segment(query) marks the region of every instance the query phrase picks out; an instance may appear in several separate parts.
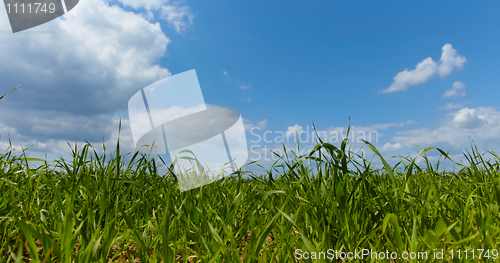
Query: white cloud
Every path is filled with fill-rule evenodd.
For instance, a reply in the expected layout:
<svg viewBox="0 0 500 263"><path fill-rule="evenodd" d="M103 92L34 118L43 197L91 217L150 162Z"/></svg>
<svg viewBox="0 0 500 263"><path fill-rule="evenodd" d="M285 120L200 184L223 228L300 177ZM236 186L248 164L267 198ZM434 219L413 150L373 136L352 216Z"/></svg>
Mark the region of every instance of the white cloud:
<svg viewBox="0 0 500 263"><path fill-rule="evenodd" d="M402 127L408 125L414 124L417 123L413 120L406 120L408 121L397 123L391 123L373 124L369 125L369 127L373 130L377 130L381 129L382 130L387 129L393 127Z"/></svg>
<svg viewBox="0 0 500 263"><path fill-rule="evenodd" d="M456 109L463 108L466 103L446 103L445 105L438 107L438 110L452 110Z"/></svg>
<svg viewBox="0 0 500 263"><path fill-rule="evenodd" d="M128 100L136 91L145 86L170 75L169 70L158 65L158 61L166 54L170 40L162 31L159 23L149 21L140 14L125 10L104 0L87 0L81 2L70 12L63 17L37 27L35 31L54 32L47 34L14 34L4 37L0 43L0 77L5 87L14 87L21 83L21 87L0 103L0 125L9 129L2 131L2 144L9 133L16 145L33 144L40 150L70 141L79 140L95 142L111 140L118 129L116 113L123 113L126 109ZM0 9L0 30L7 32L10 28L5 9ZM145 9L164 1L150 2L142 1ZM123 125L122 134L128 132Z"/></svg>
<svg viewBox="0 0 500 263"><path fill-rule="evenodd" d="M400 149L404 147L403 146L401 143L390 144L392 143L387 142L387 143L383 145L380 149L381 152L392 152Z"/></svg>
<svg viewBox="0 0 500 263"><path fill-rule="evenodd" d="M251 129L255 127L256 129L257 127L258 131L263 131L267 129L267 125L268 121L269 120L265 119L258 121L254 121L247 119L243 118L243 121L245 129L246 132L250 132Z"/></svg>
<svg viewBox="0 0 500 263"><path fill-rule="evenodd" d="M56 139L49 139L42 141L33 137L20 134L13 128L4 126L0 126L0 132L1 136L0 145L0 152L10 147L9 138L12 142L12 148L18 153L23 149L29 148L28 154L38 158L43 158L40 153L46 154L49 161L59 158L59 156L68 157L71 150L74 149L76 142L79 150L89 141L98 154L103 154L102 143L109 149L114 150L118 139L118 129L120 121L118 117L105 118L99 126L99 131L103 134L108 134L107 139L97 137L84 139L75 133L72 137L68 134ZM121 129L119 138L121 151L125 153L134 151L134 144L128 120L121 120ZM74 120L72 116L65 120L60 120L63 124L68 123L78 123L78 120ZM90 128L83 123L71 129L78 129L80 128L86 129Z"/></svg>
<svg viewBox="0 0 500 263"><path fill-rule="evenodd" d="M375 129L382 129L382 130L397 126L399 125L396 123L384 123L380 124L373 124L369 126Z"/></svg>
<svg viewBox="0 0 500 263"><path fill-rule="evenodd" d="M351 143L363 143L362 140L366 140L373 143L379 143L379 138L385 136L378 131L384 129L396 126L399 126L403 123L390 123L388 124L375 124L364 126L351 125L350 127L349 136L347 133L347 127L343 126L333 126L322 129L316 128L310 125L304 126L297 124L288 127L286 131L283 132L285 138L295 138L298 133L301 143L317 143L317 136L324 142L335 144L340 143L347 135Z"/></svg>
<svg viewBox="0 0 500 263"><path fill-rule="evenodd" d="M246 83L243 82L238 79L231 79L228 74L224 69L223 71L223 75L225 76L227 81L234 81L238 86L241 90L248 90L252 88L252 84L250 82ZM249 97L248 99L250 99Z"/></svg>
<svg viewBox="0 0 500 263"><path fill-rule="evenodd" d="M158 24L150 23L139 15L129 12L100 0L83 1L61 19L41 25L43 31L53 31L53 34L15 34L5 38L0 43L0 55L3 59L0 63L0 77L5 84L23 84L17 93L26 97L32 103L23 103L23 106L52 109L59 105L68 110L79 106L78 113L91 104L95 109L102 110L111 106L115 107L117 102L128 100L130 93L140 87L170 75L168 70L157 65L158 59L165 55L170 40L165 35ZM6 29L10 26L5 19L0 19L0 29Z"/></svg>
<svg viewBox="0 0 500 263"><path fill-rule="evenodd" d="M464 83L460 81L455 81L453 84L451 89L445 91L445 92L443 95L444 98L453 97L463 97L466 95L465 88L466 87L465 83Z"/></svg>
<svg viewBox="0 0 500 263"><path fill-rule="evenodd" d="M251 89L252 86L251 83L244 83L242 82L238 79L235 80L240 89L244 90L248 90Z"/></svg>
<svg viewBox="0 0 500 263"><path fill-rule="evenodd" d="M299 135L304 132L304 131L303 127L297 124L293 125L295 126L289 126L286 132L285 133L285 137L296 136L297 136L298 133Z"/></svg>
<svg viewBox="0 0 500 263"><path fill-rule="evenodd" d="M267 127L268 120L266 119L262 119L264 120L259 121L257 125L257 127L261 128L262 129L266 129Z"/></svg>
<svg viewBox="0 0 500 263"><path fill-rule="evenodd" d="M175 28L176 31L179 32L185 31L186 28L191 25L194 17L187 6L167 5L163 5L161 8L161 13L160 17L166 21Z"/></svg>
<svg viewBox="0 0 500 263"><path fill-rule="evenodd" d="M187 27L192 24L194 16L189 7L181 5L180 2L173 2L169 0L117 0L126 6L129 6L135 9L145 8L146 12L146 17L151 20L154 19L155 15L154 13L158 13L158 17L164 20L178 32L180 33L186 30Z"/></svg>
<svg viewBox="0 0 500 263"><path fill-rule="evenodd" d="M438 70L439 75L443 78L445 77L453 71L451 70L462 70L464 65L467 61L465 57L458 54L457 55L457 50L453 48L451 44L447 44L442 47L442 53Z"/></svg>
<svg viewBox="0 0 500 263"><path fill-rule="evenodd" d="M463 108L454 116L453 121L456 127L462 128L466 128L470 129L473 128L477 128L481 126L485 120L486 122L488 117L484 114L478 115L478 110L476 109Z"/></svg>
<svg viewBox="0 0 500 263"><path fill-rule="evenodd" d="M382 130L387 129L389 128L398 126L400 124L394 123L384 123L382 124L373 124L369 126L373 128L374 129L378 129L376 130L380 129Z"/></svg>
<svg viewBox="0 0 500 263"><path fill-rule="evenodd" d="M405 122L402 122L398 125L401 127L407 125L413 125L418 123L419 122L410 119Z"/></svg>
<svg viewBox="0 0 500 263"><path fill-rule="evenodd" d="M423 60L422 62L418 63L415 69L410 71L406 68L404 71L400 72L395 76L392 84L386 89L381 92L385 93L389 93L398 91L402 91L408 89L408 86L411 86L424 83L428 81L436 72L438 67L437 63L435 62L430 57Z"/></svg>
<svg viewBox="0 0 500 263"><path fill-rule="evenodd" d="M400 72L394 77L393 82L390 86L382 91L382 93L389 93L407 90L409 86L421 84L426 82L435 75L438 74L443 78L450 74L455 69L460 71L467 60L464 56L460 56L451 44L445 44L442 48L442 54L439 62L435 62L430 56L416 65L415 69L411 70L406 69Z"/></svg>
<svg viewBox="0 0 500 263"><path fill-rule="evenodd" d="M486 145L500 148L500 137L498 133L500 129L500 112L491 107L480 107L476 108L463 108L458 111L450 113L440 126L435 128L428 128L430 127L412 129L404 131L396 131L396 136L390 140L394 142L399 143L406 147L412 147L414 144L422 147L441 147L445 150L455 146L466 147L469 145L469 138L473 139L478 145Z"/></svg>

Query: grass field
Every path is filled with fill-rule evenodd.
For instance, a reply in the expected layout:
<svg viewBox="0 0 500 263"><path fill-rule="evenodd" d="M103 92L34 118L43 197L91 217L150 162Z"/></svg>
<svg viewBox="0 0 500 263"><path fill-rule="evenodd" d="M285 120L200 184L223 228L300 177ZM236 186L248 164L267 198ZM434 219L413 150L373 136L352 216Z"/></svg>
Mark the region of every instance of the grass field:
<svg viewBox="0 0 500 263"><path fill-rule="evenodd" d="M349 154L347 140L338 147L328 144L319 144L315 149L320 157L286 156L268 172L257 176L243 172L197 189L180 193L174 175L158 176L154 160L143 155L129 154L127 163L117 147L112 154L100 155L87 145L80 150L73 150L71 160L61 160L50 163L39 162L37 167L23 154L15 156L8 150L0 156L0 261L8 262L218 262L332 262L330 259L297 259L296 251L313 252L304 257L325 257L325 254L313 253L330 249L345 252L368 249L379 252L387 251L397 253L428 252L427 259L396 259L391 262L493 262L498 256L496 249L500 248L500 198L499 157L493 152L494 159L486 160L476 147L463 151L468 163L451 172L443 171L438 163L432 164L427 161L426 150L444 154L440 160L446 159L446 153L434 148L424 149L420 155L426 162L418 167L414 159L404 158L392 168L376 153L384 165L384 169L374 169L369 161L355 162ZM445 249L443 260L434 258L436 252ZM453 260L450 249L461 249L461 259L455 251ZM362 261L390 261L370 258ZM484 250L479 261L480 248ZM464 260L466 248L468 260ZM473 261L471 252L475 252Z"/></svg>

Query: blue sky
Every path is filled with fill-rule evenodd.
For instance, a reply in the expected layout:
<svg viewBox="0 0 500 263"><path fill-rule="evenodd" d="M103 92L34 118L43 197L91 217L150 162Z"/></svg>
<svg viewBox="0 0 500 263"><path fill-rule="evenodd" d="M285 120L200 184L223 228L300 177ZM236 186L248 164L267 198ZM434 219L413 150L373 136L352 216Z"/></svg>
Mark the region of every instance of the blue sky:
<svg viewBox="0 0 500 263"><path fill-rule="evenodd" d="M68 150L64 147L66 141L116 142L117 117L127 118L127 101L137 90L169 75L196 69L206 102L213 105L237 108L244 118L249 140L255 137L249 133L252 127L259 127L259 135L266 131L300 132L315 123L317 129L332 132L351 124L356 131L376 131L380 138L372 142L388 156L415 153L417 144L422 147L434 146L450 150L459 158L462 147L468 147L469 135L480 147L487 146L494 150L500 150L500 111L498 104L500 81L499 51L500 39L500 2L428 1L422 2L394 1L372 2L350 1L322 1L295 3L283 1L185 1L82 0L80 4L65 16L35 28L16 34L4 33L10 30L5 10L0 11L0 42L2 58L0 64L1 94L21 83L21 88L0 102L0 146L6 147L6 139L9 135L14 145L32 146L32 153L55 155ZM129 132L124 129L122 142L131 149ZM38 31L51 31L45 34L31 34ZM419 63L424 63L420 71L415 69ZM276 144L266 145L272 149Z"/></svg>

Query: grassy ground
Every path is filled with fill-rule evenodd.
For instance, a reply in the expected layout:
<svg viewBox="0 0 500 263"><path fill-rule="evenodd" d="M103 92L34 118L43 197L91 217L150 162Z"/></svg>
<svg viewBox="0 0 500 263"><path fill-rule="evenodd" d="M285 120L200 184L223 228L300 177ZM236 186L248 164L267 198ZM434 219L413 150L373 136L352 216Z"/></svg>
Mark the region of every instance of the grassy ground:
<svg viewBox="0 0 500 263"><path fill-rule="evenodd" d="M490 262L499 255L493 249L500 248L500 216L499 159L484 160L475 147L464 154L470 162L455 172L439 171L439 164L417 166L412 158L404 158L393 168L383 161L385 169L375 171L369 162L355 162L348 156L345 142L338 148L328 144L319 144L315 149L322 158L313 158L290 156L284 158L285 164L251 180L242 179L246 175L242 173L187 192L179 192L175 177L170 174L158 177L153 160L137 154L127 164L117 149L112 155L99 155L87 146L80 151L73 151L73 158L35 167L22 155L14 156L9 150L0 156L0 262L65 262L292 262L299 261L296 249L306 252L325 252L329 249L347 252L364 249L380 252L428 252L427 259L409 260L396 259L391 262L464 262L465 254L459 259L456 251L452 260L450 249L474 249L474 261L470 250L468 256L470 262L478 261L479 249L484 249L481 261ZM443 260L436 259L434 253L444 248ZM322 257L326 255L310 253L305 256ZM329 258L314 260L314 262L330 262ZM320 169L311 169L310 160ZM313 262L302 258L299 262ZM376 261L373 257L363 261Z"/></svg>

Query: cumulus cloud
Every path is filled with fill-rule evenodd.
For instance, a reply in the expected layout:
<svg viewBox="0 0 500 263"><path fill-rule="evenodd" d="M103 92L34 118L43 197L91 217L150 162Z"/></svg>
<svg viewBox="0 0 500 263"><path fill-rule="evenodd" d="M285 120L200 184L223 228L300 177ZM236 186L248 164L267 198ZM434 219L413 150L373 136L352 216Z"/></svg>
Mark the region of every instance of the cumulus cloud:
<svg viewBox="0 0 500 263"><path fill-rule="evenodd" d="M151 20L157 17L165 21L179 33L186 30L187 27L193 23L194 16L192 12L188 6L182 5L178 2L174 2L169 0L117 0L124 5L137 9L143 8L146 12L146 17Z"/></svg>
<svg viewBox="0 0 500 263"><path fill-rule="evenodd" d="M462 128L466 128L470 129L479 127L487 121L488 117L484 113L482 114L478 114L478 110L476 109L463 108L454 116L453 121L456 127Z"/></svg>
<svg viewBox="0 0 500 263"><path fill-rule="evenodd" d="M89 138L88 134L83 134L83 137L78 137L83 133L77 133L72 136L69 134L65 134L60 138L53 138L45 139L35 138L18 133L15 128L0 125L0 132L1 136L0 145L0 151L6 150L11 146L17 153L23 149L29 148L28 154L34 154L39 158L41 153L47 154L47 160L53 160L65 155L71 151L77 145L80 150L88 141L98 153L103 153L102 143L113 150L119 139L120 143L120 149L124 152L129 152L134 151L134 143L132 139L132 135L130 129L129 121L125 119L121 119L115 116L108 119L104 122L100 123L99 131L104 132L93 138ZM121 121L121 130L118 134L118 128ZM110 135L103 138L102 134L108 134ZM72 127L72 129L77 129L82 126Z"/></svg>
<svg viewBox="0 0 500 263"><path fill-rule="evenodd" d="M444 98L453 97L463 97L466 95L465 88L466 87L465 83L464 83L460 81L455 81L453 84L451 89L445 91L445 92L443 95Z"/></svg>
<svg viewBox="0 0 500 263"><path fill-rule="evenodd" d="M458 54L456 49L453 48L451 44L447 44L442 47L442 53L438 70L439 75L443 78L450 74L453 70L462 70L464 65L467 61L465 57Z"/></svg>
<svg viewBox="0 0 500 263"><path fill-rule="evenodd" d="M408 86L411 86L424 83L428 81L436 72L438 68L438 64L430 57L425 59L421 62L417 64L416 68L410 71L406 69L395 76L393 82L387 89L383 90L383 93L389 93L398 91L402 91L408 89Z"/></svg>
<svg viewBox="0 0 500 263"><path fill-rule="evenodd" d="M403 146L401 143L390 144L392 143L387 142L387 143L383 145L380 149L381 152L392 152L400 149L404 147Z"/></svg>
<svg viewBox="0 0 500 263"><path fill-rule="evenodd" d="M295 126L289 126L286 132L285 133L285 137L287 137L296 136L297 134L301 135L300 134L304 132L304 131L303 127L297 124L293 125Z"/></svg>
<svg viewBox="0 0 500 263"><path fill-rule="evenodd" d="M449 149L454 146L467 147L469 143L469 138L473 139L479 145L486 145L500 149L500 138L497 133L500 129L500 112L492 107L487 107L467 108L467 107L451 113L447 116L440 126L433 128L428 127L411 129L404 131L396 131L396 136L390 140L394 142L399 143L406 147L411 147L415 145L423 147L433 146L445 149Z"/></svg>
<svg viewBox="0 0 500 263"><path fill-rule="evenodd" d="M166 21L175 28L176 31L180 33L185 30L188 26L192 24L194 16L192 14L190 10L187 6L167 5L163 5L160 10L161 13L160 17Z"/></svg>
<svg viewBox="0 0 500 263"><path fill-rule="evenodd" d="M454 70L461 70L467 61L465 57L458 54L456 49L453 48L451 44L445 44L442 48L442 52L441 59L437 62L430 57L425 59L416 65L415 69L411 70L406 69L400 72L395 76L391 85L382 91L382 93L389 93L407 90L409 86L412 86L424 83L437 74L443 78L450 74Z"/></svg>
<svg viewBox="0 0 500 263"><path fill-rule="evenodd" d="M23 109L27 108L66 111L78 114L91 115L97 113L109 113L115 111L117 105L126 101L140 87L170 75L168 70L157 65L157 61L167 52L167 46L170 42L158 24L150 23L139 15L129 12L100 0L88 0L79 4L62 19L58 19L41 26L54 34L15 34L3 39L0 43L0 55L3 59L0 65L0 77L6 86L22 85L5 104L13 103L22 104ZM5 29L9 27L7 19L0 19L0 28Z"/></svg>
<svg viewBox="0 0 500 263"><path fill-rule="evenodd" d="M2 144L9 135L19 145L37 142L37 150L45 149L76 140L96 142L108 141L117 136L119 116L126 118L127 102L136 91L158 80L170 76L169 70L159 65L159 60L166 55L170 40L162 30L160 24L144 17L143 10L158 10L162 7L175 6L168 10L172 24L179 32L184 25L172 23L185 16L187 8L165 1L122 1L123 4L140 10L124 10L113 1L99 0L81 1L71 12L60 18L42 25L32 30L53 33L35 34L13 34L3 38L0 44L0 77L4 87L22 86L0 103L0 126L4 127L2 131ZM5 9L0 9L0 30L9 32L10 28ZM122 125L122 135L127 131Z"/></svg>

